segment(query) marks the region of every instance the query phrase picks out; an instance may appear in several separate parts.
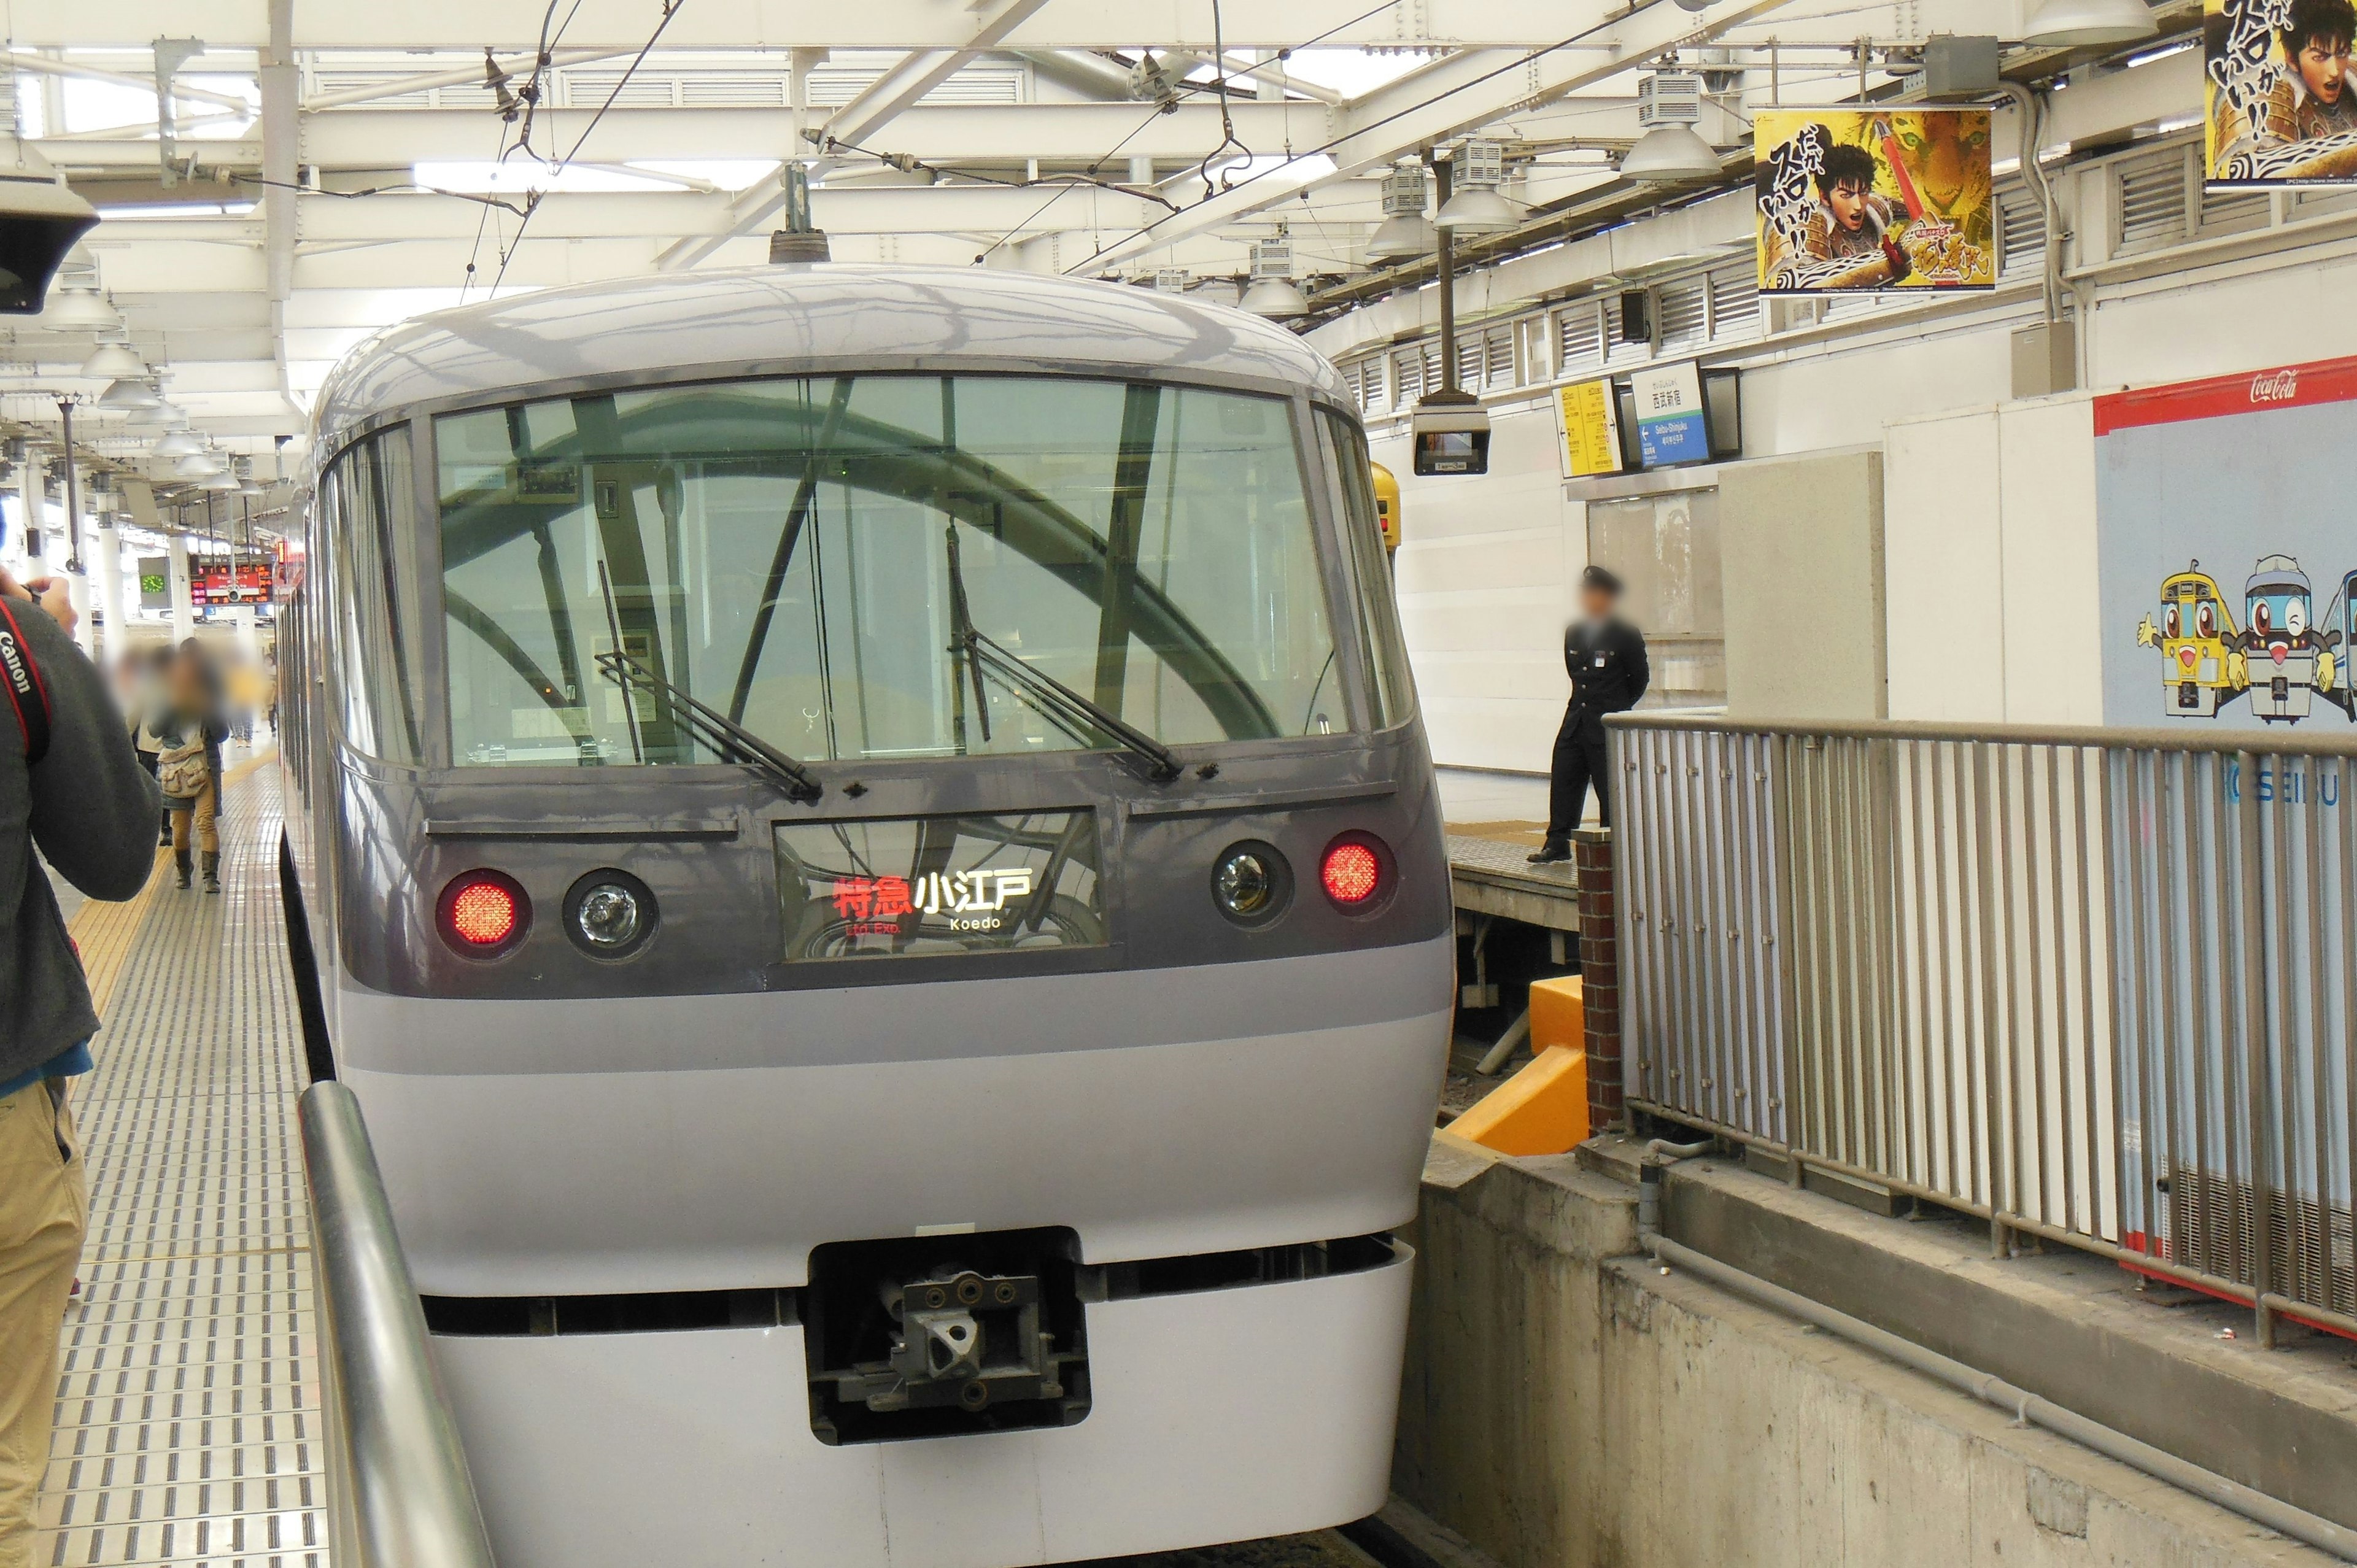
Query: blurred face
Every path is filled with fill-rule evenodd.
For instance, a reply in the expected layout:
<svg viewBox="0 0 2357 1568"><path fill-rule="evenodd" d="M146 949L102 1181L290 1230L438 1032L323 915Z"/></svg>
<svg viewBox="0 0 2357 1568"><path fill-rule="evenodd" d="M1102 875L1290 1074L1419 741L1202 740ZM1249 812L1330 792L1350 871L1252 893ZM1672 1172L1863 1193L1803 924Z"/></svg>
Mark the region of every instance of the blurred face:
<svg viewBox="0 0 2357 1568"><path fill-rule="evenodd" d="M1861 229L1866 213L1867 189L1855 180L1845 179L1836 182L1827 194L1826 202L1835 222L1845 231L1855 233Z"/></svg>
<svg viewBox="0 0 2357 1568"><path fill-rule="evenodd" d="M2352 50L2349 39L2311 36L2298 51L2294 59L2306 91L2312 98L2325 104L2336 103L2341 94Z"/></svg>
<svg viewBox="0 0 2357 1568"><path fill-rule="evenodd" d="M1616 606L1616 596L1600 587L1589 585L1582 587L1580 598L1583 613L1588 619L1600 620L1609 616Z"/></svg>

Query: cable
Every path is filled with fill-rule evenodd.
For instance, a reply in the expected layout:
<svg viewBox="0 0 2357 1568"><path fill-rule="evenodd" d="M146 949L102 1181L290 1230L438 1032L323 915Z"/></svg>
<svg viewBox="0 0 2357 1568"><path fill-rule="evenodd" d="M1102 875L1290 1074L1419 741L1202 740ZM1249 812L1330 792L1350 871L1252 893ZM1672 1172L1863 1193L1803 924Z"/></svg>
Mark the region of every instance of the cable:
<svg viewBox="0 0 2357 1568"><path fill-rule="evenodd" d="M687 0L666 0L661 19L564 156L550 170L551 183L561 177L627 85L679 11L683 9ZM517 229L500 251L500 263L488 292L494 296L546 191L545 188L529 197Z"/></svg>
<svg viewBox="0 0 2357 1568"><path fill-rule="evenodd" d="M1217 194L1230 194L1307 159L1330 152L1336 147L1466 91L1526 67L1534 61L1569 48L1627 19L1628 13L1620 11L1550 45L1542 46L1506 63L1351 130L1228 186ZM1171 219L1165 217L1142 225L1125 237L1125 241L1148 235ZM1212 200L1212 194L1208 192L1202 200Z"/></svg>
<svg viewBox="0 0 2357 1568"><path fill-rule="evenodd" d="M1224 50L1221 0L1211 0L1214 42L1214 66L1217 73L1212 89L1218 94L1223 141L1205 156L1199 165L1199 172L1208 189L1211 183L1211 166L1232 147L1242 153L1248 166L1253 156L1250 149L1235 138L1228 93L1228 70ZM1223 185L1222 191L1232 187Z"/></svg>

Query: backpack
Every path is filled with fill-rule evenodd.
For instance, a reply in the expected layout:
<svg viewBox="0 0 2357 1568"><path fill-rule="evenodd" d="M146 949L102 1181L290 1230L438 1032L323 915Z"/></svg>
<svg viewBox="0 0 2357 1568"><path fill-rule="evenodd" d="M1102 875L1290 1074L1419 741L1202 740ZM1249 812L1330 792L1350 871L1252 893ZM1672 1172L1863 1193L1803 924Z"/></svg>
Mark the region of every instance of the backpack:
<svg viewBox="0 0 2357 1568"><path fill-rule="evenodd" d="M47 689L14 611L5 596L0 599L0 691L4 691L24 737L26 764L28 768L41 761L48 749L51 732L51 711Z"/></svg>

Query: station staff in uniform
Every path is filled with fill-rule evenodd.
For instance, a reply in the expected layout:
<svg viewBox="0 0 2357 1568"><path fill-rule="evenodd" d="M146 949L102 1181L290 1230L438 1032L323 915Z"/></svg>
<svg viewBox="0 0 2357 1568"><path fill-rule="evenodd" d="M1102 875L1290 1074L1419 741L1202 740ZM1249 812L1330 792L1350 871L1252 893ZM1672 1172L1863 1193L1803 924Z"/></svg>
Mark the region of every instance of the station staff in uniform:
<svg viewBox="0 0 2357 1568"><path fill-rule="evenodd" d="M1643 637L1616 614L1622 589L1620 580L1607 569L1590 564L1581 579L1582 618L1565 632L1565 658L1573 690L1553 751L1549 823L1544 843L1528 860L1542 864L1569 859L1570 835L1580 821L1590 784L1596 789L1601 822L1609 827L1611 816L1604 715L1634 708L1648 688L1650 671Z"/></svg>

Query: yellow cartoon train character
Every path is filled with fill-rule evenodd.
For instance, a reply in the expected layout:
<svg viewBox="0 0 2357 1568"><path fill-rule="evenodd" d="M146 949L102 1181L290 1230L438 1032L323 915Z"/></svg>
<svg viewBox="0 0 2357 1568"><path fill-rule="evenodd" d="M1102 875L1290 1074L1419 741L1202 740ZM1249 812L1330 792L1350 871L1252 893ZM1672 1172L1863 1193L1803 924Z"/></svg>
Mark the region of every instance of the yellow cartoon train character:
<svg viewBox="0 0 2357 1568"><path fill-rule="evenodd" d="M2209 718L2247 689L2247 663L2231 607L2223 600L2218 583L2193 560L2186 571L2169 575L2161 585L2158 623L2149 614L2136 629L2139 646L2159 647L2166 663L2163 679L2166 711L2173 716Z"/></svg>

